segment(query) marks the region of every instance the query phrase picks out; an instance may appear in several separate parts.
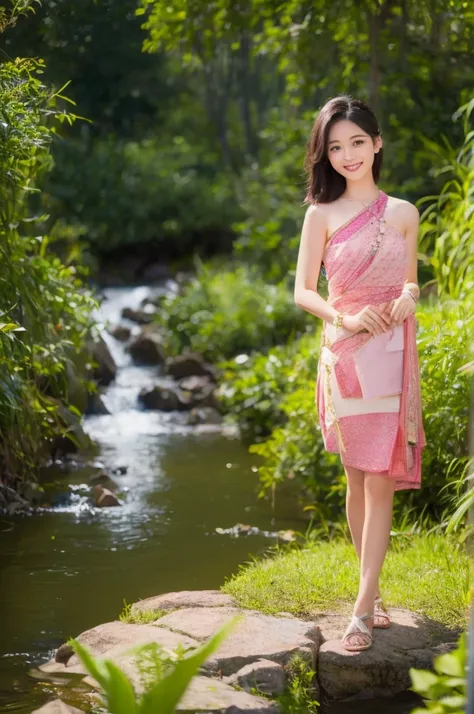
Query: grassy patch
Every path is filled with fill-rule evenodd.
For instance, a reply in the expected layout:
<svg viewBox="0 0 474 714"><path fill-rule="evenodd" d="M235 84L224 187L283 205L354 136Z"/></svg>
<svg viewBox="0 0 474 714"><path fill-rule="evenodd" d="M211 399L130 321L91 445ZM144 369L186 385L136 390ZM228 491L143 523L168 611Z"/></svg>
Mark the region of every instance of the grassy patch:
<svg viewBox="0 0 474 714"><path fill-rule="evenodd" d="M145 624L156 621L172 610L155 609L139 610L132 611L133 604L127 604L124 600L124 607L122 611L119 615L119 620L126 623L139 624Z"/></svg>
<svg viewBox="0 0 474 714"><path fill-rule="evenodd" d="M268 614L283 611L305 616L331 611L346 612L357 596L359 577L359 566L353 545L345 539L339 538L299 548L279 549L274 556L242 566L240 572L226 581L221 590L233 596L242 607L257 609ZM466 627L469 603L469 559L467 553L453 538L437 534L415 534L407 537L392 537L380 580L381 590L386 606L407 608L452 627Z"/></svg>

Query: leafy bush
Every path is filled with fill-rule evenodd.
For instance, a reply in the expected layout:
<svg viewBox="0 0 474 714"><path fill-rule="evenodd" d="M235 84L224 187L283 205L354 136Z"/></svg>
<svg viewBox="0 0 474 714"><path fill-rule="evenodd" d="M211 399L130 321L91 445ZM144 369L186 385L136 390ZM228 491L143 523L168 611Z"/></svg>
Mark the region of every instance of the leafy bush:
<svg viewBox="0 0 474 714"><path fill-rule="evenodd" d="M111 134L107 139L94 139L84 128L82 139L56 143L54 147L55 167L45 187L49 194L48 209L54 217L67 216L69 222L76 222L85 226L91 251L103 257L119 249L148 251L149 255L174 257L195 251L224 250L230 249L232 236L231 224L240 214L229 180L222 174L217 173L212 156L203 156L182 136L175 136L166 142L161 139L144 139L140 141L124 141Z"/></svg>
<svg viewBox="0 0 474 714"><path fill-rule="evenodd" d="M83 285L77 267L64 264L48 251L48 236L35 234L44 216L28 217L27 196L38 191L36 185L39 175L50 167L49 145L55 129L49 127L51 121L72 121L74 116L55 110L57 98L40 80L44 67L43 60L19 60L0 64L0 258L1 262L0 281L0 433L0 471L8 480L34 474L40 460L42 443L57 434L76 426L80 415L74 408L68 406L68 384L75 371L74 362L92 322L90 315L95 302Z"/></svg>
<svg viewBox="0 0 474 714"><path fill-rule="evenodd" d="M216 260L213 265L206 266L197 259L197 277L185 287L183 294L168 297L160 303L159 324L163 327L169 352L179 355L185 348L200 352L209 360L219 360L233 357L241 352L263 351L272 346L296 339L304 330L309 321L308 316L296 307L291 294L283 283L272 285L261 279L258 268L244 265L219 265Z"/></svg>
<svg viewBox="0 0 474 714"><path fill-rule="evenodd" d="M471 113L474 108L474 98L469 103L461 107L456 113L457 118L464 115L464 127L465 139L462 147L458 150L452 147L444 136L445 147L423 138L426 147L436 156L438 164L434 170L436 176L449 174L450 178L444 185L439 196L428 196L419 201L420 205L432 201L421 216L419 248L427 253L425 259L432 268L439 295L462 299L474 290L474 253L473 249L474 233L474 132L469 130L469 122Z"/></svg>
<svg viewBox="0 0 474 714"><path fill-rule="evenodd" d="M470 343L474 321L473 299L469 297L463 301L446 300L425 306L417 311L418 329L417 335L422 391L423 420L427 443L423 452L422 499L428 510L435 510L442 504L448 505L455 494L456 481L460 478L468 457L469 387L469 375L461 370L467 359L467 351Z"/></svg>
<svg viewBox="0 0 474 714"><path fill-rule="evenodd" d="M244 169L236 187L239 203L244 211L245 219L232 225L238 237L234 241L234 253L243 260L258 264L265 278L274 281L294 276L302 223L305 209L303 202L305 191L305 178L303 174L303 162L306 140L314 117L312 112L307 112L300 118L295 119L289 124L286 118L280 116L278 110L273 110L266 127L261 133L262 146L261 161Z"/></svg>

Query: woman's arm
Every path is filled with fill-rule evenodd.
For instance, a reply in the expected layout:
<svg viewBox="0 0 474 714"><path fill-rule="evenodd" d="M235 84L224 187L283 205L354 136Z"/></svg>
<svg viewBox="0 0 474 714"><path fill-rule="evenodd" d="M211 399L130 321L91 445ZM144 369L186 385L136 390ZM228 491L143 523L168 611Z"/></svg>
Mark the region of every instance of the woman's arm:
<svg viewBox="0 0 474 714"><path fill-rule="evenodd" d="M404 288L408 288L415 298L419 299L420 290L418 285L417 270L418 261L417 258L417 250L419 226L419 210L412 204L407 202L405 207L406 227L405 236L408 252L408 263L407 278L405 282Z"/></svg>
<svg viewBox="0 0 474 714"><path fill-rule="evenodd" d="M417 279L417 248L419 224L419 213L417 208L412 204L408 202L404 203L405 240L408 254L408 261L406 278L402 293L392 304L390 314L392 325L401 325L410 313L414 313L416 309L416 303L420 292ZM407 289L411 295L406 294Z"/></svg>
<svg viewBox="0 0 474 714"><path fill-rule="evenodd" d="M326 213L319 205L309 205L304 218L297 262L294 295L296 305L313 315L331 323L338 314L337 310L329 305L317 292L317 283L326 241L327 229Z"/></svg>

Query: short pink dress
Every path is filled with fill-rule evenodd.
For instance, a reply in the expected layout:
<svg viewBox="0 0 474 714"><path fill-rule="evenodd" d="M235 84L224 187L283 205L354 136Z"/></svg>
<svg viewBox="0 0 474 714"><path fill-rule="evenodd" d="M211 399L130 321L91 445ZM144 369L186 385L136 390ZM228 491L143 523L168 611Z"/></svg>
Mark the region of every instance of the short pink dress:
<svg viewBox="0 0 474 714"><path fill-rule="evenodd" d="M411 313L403 324L379 336L373 336L367 331L352 333L344 328L337 328L324 320L315 394L320 426L326 451L340 454L343 464L368 472L383 473L396 480L395 490L419 488L421 484L421 452L426 443L422 420L419 366L416 339L416 318ZM323 261L328 281L328 303L343 313L355 314L368 304L376 306L399 297L406 279L407 267L407 252L404 237L392 226L385 223L384 216L388 196L381 190L378 198L330 236L324 251ZM380 240L379 225L385 230Z"/></svg>

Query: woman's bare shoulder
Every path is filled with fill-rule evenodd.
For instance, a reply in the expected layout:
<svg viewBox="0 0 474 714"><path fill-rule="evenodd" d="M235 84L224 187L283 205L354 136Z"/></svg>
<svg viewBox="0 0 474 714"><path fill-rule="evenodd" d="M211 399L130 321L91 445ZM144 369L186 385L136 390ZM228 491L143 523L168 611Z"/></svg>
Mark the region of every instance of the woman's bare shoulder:
<svg viewBox="0 0 474 714"><path fill-rule="evenodd" d="M417 207L412 203L405 199L403 199L393 196L388 195L389 203L393 210L396 210L399 215L407 218L408 219L412 219L419 216L419 211Z"/></svg>
<svg viewBox="0 0 474 714"><path fill-rule="evenodd" d="M315 202L309 204L306 211L306 219L312 224L317 224L321 227L327 229L328 221L328 210L327 208L328 204L324 204Z"/></svg>

